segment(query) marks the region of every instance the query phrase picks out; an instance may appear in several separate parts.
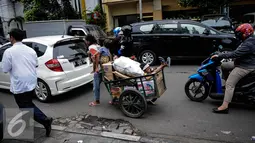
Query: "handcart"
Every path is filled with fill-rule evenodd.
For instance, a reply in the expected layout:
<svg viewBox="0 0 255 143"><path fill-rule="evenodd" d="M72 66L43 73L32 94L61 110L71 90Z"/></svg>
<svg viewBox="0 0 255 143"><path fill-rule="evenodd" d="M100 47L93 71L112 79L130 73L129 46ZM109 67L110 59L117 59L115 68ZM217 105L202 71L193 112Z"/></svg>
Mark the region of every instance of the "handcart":
<svg viewBox="0 0 255 143"><path fill-rule="evenodd" d="M133 118L138 118L140 117L146 112L147 108L147 101L152 100L156 101L155 100L163 95L167 88L165 82L164 72L164 68L161 69L161 70L154 74L147 75L138 77L128 77L118 72L113 72L113 76L112 81L108 79L105 73L103 73L103 81L109 93L112 97L112 98L119 106L122 112L127 116Z"/></svg>

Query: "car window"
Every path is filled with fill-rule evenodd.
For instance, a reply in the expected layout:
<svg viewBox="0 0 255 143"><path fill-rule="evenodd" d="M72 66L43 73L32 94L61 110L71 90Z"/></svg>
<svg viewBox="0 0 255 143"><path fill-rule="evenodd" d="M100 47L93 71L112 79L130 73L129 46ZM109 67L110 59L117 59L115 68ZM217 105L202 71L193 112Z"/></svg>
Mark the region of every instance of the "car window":
<svg viewBox="0 0 255 143"><path fill-rule="evenodd" d="M10 44L6 45L0 48L0 62L2 62L3 55L6 49L10 48L10 47L13 45Z"/></svg>
<svg viewBox="0 0 255 143"><path fill-rule="evenodd" d="M22 43L30 47L35 50L35 51L37 55L37 57L39 57L43 56L47 48L47 47L48 46L44 45L38 43L32 42L24 42Z"/></svg>
<svg viewBox="0 0 255 143"><path fill-rule="evenodd" d="M211 30L210 29L210 34L215 35L217 34L215 31Z"/></svg>
<svg viewBox="0 0 255 143"><path fill-rule="evenodd" d="M177 24L159 24L155 26L154 29L154 33L163 33L174 34L178 34L179 33L178 26Z"/></svg>
<svg viewBox="0 0 255 143"><path fill-rule="evenodd" d="M94 27L90 26L88 26L87 29L89 33L90 34L96 37L96 38L100 37L99 33L97 31Z"/></svg>
<svg viewBox="0 0 255 143"><path fill-rule="evenodd" d="M253 15L245 15L243 18L243 23L254 23L255 19L254 18L255 16Z"/></svg>
<svg viewBox="0 0 255 143"><path fill-rule="evenodd" d="M100 37L107 37L106 33L100 28L98 27L96 27L96 29L100 35Z"/></svg>
<svg viewBox="0 0 255 143"><path fill-rule="evenodd" d="M80 36L84 37L85 35L85 33L81 30L73 30L72 28L72 36Z"/></svg>
<svg viewBox="0 0 255 143"><path fill-rule="evenodd" d="M181 33L184 34L203 34L206 29L206 27L198 26L200 25L188 24L181 24ZM209 30L211 35L212 33L213 35L217 34L215 31L211 30Z"/></svg>
<svg viewBox="0 0 255 143"><path fill-rule="evenodd" d="M148 33L151 32L154 26L154 24L147 24L149 25L144 25L140 26L140 31Z"/></svg>
<svg viewBox="0 0 255 143"><path fill-rule="evenodd" d="M58 44L54 46L53 55L54 58L59 59L57 58L62 58L70 60L73 60L77 58L83 58L88 57L87 50L87 48L84 41L82 40L72 40L74 41L63 42Z"/></svg>

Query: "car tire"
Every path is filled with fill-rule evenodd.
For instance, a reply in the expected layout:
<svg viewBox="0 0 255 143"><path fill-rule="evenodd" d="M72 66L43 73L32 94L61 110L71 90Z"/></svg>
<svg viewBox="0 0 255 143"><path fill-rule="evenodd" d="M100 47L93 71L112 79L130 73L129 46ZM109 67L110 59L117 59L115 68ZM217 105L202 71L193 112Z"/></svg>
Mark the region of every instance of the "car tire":
<svg viewBox="0 0 255 143"><path fill-rule="evenodd" d="M37 99L41 102L44 102L45 103L50 101L52 97L50 88L49 87L43 80L39 79L38 78L37 85L35 91L35 95Z"/></svg>
<svg viewBox="0 0 255 143"><path fill-rule="evenodd" d="M153 51L149 50L146 50L142 52L141 53L139 57L141 63L152 65L155 65L157 60L157 56L156 55Z"/></svg>

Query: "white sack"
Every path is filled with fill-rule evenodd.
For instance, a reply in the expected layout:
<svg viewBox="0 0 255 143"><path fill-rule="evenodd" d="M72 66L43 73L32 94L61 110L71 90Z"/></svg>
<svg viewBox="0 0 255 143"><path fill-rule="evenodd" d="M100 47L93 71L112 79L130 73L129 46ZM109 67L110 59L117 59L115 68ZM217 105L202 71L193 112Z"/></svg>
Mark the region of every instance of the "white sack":
<svg viewBox="0 0 255 143"><path fill-rule="evenodd" d="M121 56L121 57L117 58L119 59L114 60L113 66L115 70L123 74L135 77L139 76L143 76L144 74L143 70L140 67L140 63L136 62L137 61L132 60L129 58Z"/></svg>

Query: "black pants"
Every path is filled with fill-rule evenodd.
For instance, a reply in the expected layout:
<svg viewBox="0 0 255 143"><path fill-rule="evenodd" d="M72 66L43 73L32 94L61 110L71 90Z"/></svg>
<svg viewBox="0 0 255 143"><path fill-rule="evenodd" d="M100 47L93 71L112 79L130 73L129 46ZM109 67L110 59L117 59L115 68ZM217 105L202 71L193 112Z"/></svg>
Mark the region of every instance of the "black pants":
<svg viewBox="0 0 255 143"><path fill-rule="evenodd" d="M17 104L19 107L20 108L27 109L25 108L30 108L34 110L34 120L39 123L43 125L45 125L47 117L32 101L33 95L34 95L34 91L35 90L19 94L14 94L15 99Z"/></svg>

